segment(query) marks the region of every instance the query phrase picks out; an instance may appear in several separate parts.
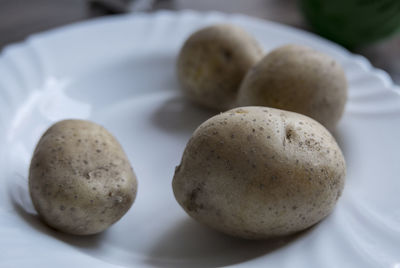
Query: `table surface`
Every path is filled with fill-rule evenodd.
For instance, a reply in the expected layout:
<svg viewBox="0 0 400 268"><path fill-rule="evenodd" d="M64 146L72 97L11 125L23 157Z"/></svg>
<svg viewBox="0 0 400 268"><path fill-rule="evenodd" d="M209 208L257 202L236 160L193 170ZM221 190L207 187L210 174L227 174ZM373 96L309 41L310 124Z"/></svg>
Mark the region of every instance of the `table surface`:
<svg viewBox="0 0 400 268"><path fill-rule="evenodd" d="M297 0L181 0L138 0L134 1L124 0L0 0L0 50L6 45L24 40L28 35L70 23L93 18L99 16L125 12L134 12L138 10L144 10L150 12L161 9L178 10L191 9L201 11L208 11L215 10L227 13L240 13L281 23L305 30L311 31L299 10ZM368 58L374 66L386 70L397 84L400 84L400 34L375 44L352 51Z"/></svg>

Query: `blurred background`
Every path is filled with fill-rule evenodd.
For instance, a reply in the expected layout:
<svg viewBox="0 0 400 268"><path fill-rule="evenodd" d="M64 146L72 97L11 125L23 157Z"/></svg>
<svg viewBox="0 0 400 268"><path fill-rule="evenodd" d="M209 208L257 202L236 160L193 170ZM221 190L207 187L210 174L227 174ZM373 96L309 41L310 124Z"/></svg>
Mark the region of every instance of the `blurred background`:
<svg viewBox="0 0 400 268"><path fill-rule="evenodd" d="M397 84L400 84L400 0L0 0L0 50L8 44L24 40L28 35L70 23L91 19L102 16L109 16L123 13L146 12L153 12L160 9L175 10L181 10L190 9L200 11L210 11L215 10L227 13L240 13L255 17L277 22L316 33L343 45L353 52L363 55L369 59L374 66L386 70Z"/></svg>

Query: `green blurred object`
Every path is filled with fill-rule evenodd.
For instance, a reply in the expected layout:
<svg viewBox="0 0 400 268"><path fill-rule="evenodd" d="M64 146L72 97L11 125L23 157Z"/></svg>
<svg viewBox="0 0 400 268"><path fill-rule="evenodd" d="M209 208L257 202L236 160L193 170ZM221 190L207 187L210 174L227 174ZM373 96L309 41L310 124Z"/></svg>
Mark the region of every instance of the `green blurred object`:
<svg viewBox="0 0 400 268"><path fill-rule="evenodd" d="M306 18L315 31L319 34L349 48L359 47L374 42L389 36L400 30L400 0L301 0L301 8Z"/></svg>

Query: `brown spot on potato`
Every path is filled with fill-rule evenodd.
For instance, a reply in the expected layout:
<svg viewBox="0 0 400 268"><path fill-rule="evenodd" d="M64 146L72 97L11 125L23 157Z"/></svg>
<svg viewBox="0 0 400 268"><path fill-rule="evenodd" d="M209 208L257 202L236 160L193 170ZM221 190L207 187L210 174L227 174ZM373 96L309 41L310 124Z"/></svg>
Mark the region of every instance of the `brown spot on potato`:
<svg viewBox="0 0 400 268"><path fill-rule="evenodd" d="M198 204L197 199L202 190L200 187L197 187L191 191L187 198L186 205L187 209L190 211L192 211L197 212L198 210L203 208L203 206L202 204Z"/></svg>
<svg viewBox="0 0 400 268"><path fill-rule="evenodd" d="M233 52L230 49L222 48L221 49L222 54L226 61L229 61L227 62L231 61L233 56Z"/></svg>

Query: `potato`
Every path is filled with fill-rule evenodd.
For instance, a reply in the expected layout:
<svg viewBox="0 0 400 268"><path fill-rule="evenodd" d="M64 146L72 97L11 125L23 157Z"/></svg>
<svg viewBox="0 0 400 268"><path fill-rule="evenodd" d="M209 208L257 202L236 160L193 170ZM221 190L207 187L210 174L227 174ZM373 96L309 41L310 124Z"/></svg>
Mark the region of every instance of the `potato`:
<svg viewBox="0 0 400 268"><path fill-rule="evenodd" d="M314 50L310 48L298 45L287 45L277 48L268 54L256 65L248 72L241 85L238 95L237 106L265 106L292 111L304 114L318 121L330 130L333 130L343 113L347 97L347 84L345 75L341 66L333 59L329 56Z"/></svg>
<svg viewBox="0 0 400 268"><path fill-rule="evenodd" d="M187 145L180 164L176 169L172 184L175 198L189 215L200 222L227 234L250 239L261 239L294 233L314 225L330 213L342 192L345 180L345 162L341 151L331 134L324 127L314 120L301 114L266 107L241 107L215 116L203 123L194 133Z"/></svg>
<svg viewBox="0 0 400 268"><path fill-rule="evenodd" d="M194 102L204 106L222 111L232 107L236 101L237 92L241 82L247 71L252 66L261 58L263 54L262 50L255 39L242 29L236 26L228 24L220 24L204 28L192 34L184 44L179 54L177 65L178 80L185 95Z"/></svg>
<svg viewBox="0 0 400 268"><path fill-rule="evenodd" d="M41 137L34 152L29 171L29 188L32 201L41 218L50 226L63 232L79 235L85 235L99 233L120 219L130 208L136 196L137 186L136 177L122 148L116 139L104 128L92 122L80 120L64 120L53 125Z"/></svg>

